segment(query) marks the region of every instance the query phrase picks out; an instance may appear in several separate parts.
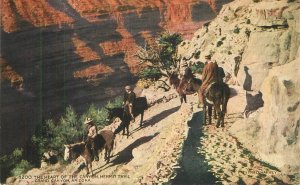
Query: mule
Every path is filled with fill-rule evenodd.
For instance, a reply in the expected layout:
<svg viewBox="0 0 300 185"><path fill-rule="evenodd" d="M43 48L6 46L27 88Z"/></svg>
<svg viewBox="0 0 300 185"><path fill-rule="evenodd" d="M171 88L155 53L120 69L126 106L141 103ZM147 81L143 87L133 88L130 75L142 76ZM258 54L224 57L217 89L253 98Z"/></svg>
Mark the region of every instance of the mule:
<svg viewBox="0 0 300 185"><path fill-rule="evenodd" d="M205 94L203 110L204 111L204 115L203 120L205 125L208 116L208 124L211 124L212 109L213 107L217 114L217 129L221 124L221 127L224 127L224 118L227 111L227 105L230 95L230 89L228 85L222 82L218 82L210 85L206 91Z"/></svg>
<svg viewBox="0 0 300 185"><path fill-rule="evenodd" d="M78 143L65 145L64 158L65 161L73 160L79 157L80 155L83 159L85 163L78 168L75 172L76 173L80 171L83 166L87 169L86 170L88 175L90 170L91 170L93 176L92 166L92 162L94 158L91 147L87 142L82 142ZM113 132L109 130L103 130L99 132L99 133L96 137L95 141L95 145L97 153L102 150L105 149L105 153L104 160L108 163L110 159L114 144L114 137L115 139Z"/></svg>
<svg viewBox="0 0 300 185"><path fill-rule="evenodd" d="M110 122L115 118L117 118L117 117L121 119L121 123L120 126L113 132L116 134L123 130L123 136L125 133L125 128L127 132L127 138L129 135L129 125L132 118L131 117L129 113L123 108L106 108L108 111L108 116L107 121L111 121ZM141 127L143 123L143 121L144 111L148 108L147 101L146 97L139 97L133 102L133 106L132 111L134 117L136 117L139 115L141 115L140 124Z"/></svg>
<svg viewBox="0 0 300 185"><path fill-rule="evenodd" d="M202 81L201 80L196 78L192 78L186 82L183 82L180 86L181 81L178 77L178 74L174 72L170 74L169 75L169 81L170 85L172 85L175 89L179 95L181 104L184 102L186 103L187 102L186 97L186 95L190 95L196 93L200 87L202 83ZM193 90L188 90L191 89Z"/></svg>
<svg viewBox="0 0 300 185"><path fill-rule="evenodd" d="M67 145L63 145L65 146L64 156L64 160L67 161L76 159L80 156L83 158L84 162L74 173L78 173L80 171L82 167L85 167L88 175L91 169L92 174L93 176L92 166L93 156L91 148L87 146L87 144L83 142L80 143L71 144Z"/></svg>

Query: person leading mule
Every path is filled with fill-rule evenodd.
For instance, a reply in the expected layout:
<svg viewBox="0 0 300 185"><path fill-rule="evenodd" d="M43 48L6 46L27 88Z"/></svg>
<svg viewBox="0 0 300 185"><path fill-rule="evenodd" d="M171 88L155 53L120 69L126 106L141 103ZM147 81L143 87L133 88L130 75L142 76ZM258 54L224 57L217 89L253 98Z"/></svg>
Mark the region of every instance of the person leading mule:
<svg viewBox="0 0 300 185"><path fill-rule="evenodd" d="M211 55L206 55L205 58L207 61L203 69L202 76L202 84L199 90L199 100L202 105L204 104L205 92L209 85L215 82L218 82L218 66L216 62L212 62L211 57Z"/></svg>
<svg viewBox="0 0 300 185"><path fill-rule="evenodd" d="M87 138L86 143L90 148L91 146L92 153L95 159L95 161L99 161L98 153L96 149L95 142L97 135L97 128L95 124L91 118L86 118L84 122L84 123L87 127Z"/></svg>
<svg viewBox="0 0 300 185"><path fill-rule="evenodd" d="M136 94L134 93L132 87L128 85L125 88L124 98L123 102L124 112L125 114L128 113L130 114L131 118L133 121L134 123L135 121L135 119L133 113L133 104L136 98Z"/></svg>

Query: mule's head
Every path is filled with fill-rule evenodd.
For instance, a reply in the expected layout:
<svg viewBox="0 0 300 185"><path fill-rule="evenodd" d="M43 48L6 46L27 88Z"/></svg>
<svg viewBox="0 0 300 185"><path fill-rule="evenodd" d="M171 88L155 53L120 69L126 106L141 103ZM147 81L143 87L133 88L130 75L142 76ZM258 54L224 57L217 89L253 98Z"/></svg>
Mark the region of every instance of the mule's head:
<svg viewBox="0 0 300 185"><path fill-rule="evenodd" d="M70 160L71 152L71 145L64 145L65 147L64 155L64 159L65 161L69 161Z"/></svg>
<svg viewBox="0 0 300 185"><path fill-rule="evenodd" d="M120 119L123 115L123 110L124 112L123 108L107 108L105 107L108 112L108 116L106 120L108 122L112 122L115 118L119 117Z"/></svg>

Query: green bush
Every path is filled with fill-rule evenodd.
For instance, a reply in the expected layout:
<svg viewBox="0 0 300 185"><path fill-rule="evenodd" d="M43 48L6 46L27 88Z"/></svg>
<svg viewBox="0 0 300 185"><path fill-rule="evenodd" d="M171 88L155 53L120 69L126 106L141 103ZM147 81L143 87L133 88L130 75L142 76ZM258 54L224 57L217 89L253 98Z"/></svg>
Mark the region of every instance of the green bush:
<svg viewBox="0 0 300 185"><path fill-rule="evenodd" d="M82 141L86 138L86 127L83 123L86 117L89 117L93 119L99 130L107 125L106 119L108 115L107 111L104 107L100 109L93 105L91 105L87 111L83 114L80 117L71 106L67 107L64 115L56 122L52 120L48 120L42 124L37 127L36 132L32 138L32 141L37 150L37 151L40 156L45 152L51 150L57 151L60 154L59 159L61 160L64 148L63 145ZM122 103L122 97L118 97L113 101L109 101L106 106L111 108L116 107L121 107Z"/></svg>
<svg viewBox="0 0 300 185"><path fill-rule="evenodd" d="M0 175L1 181L2 182L4 182L6 178L13 175L14 176L16 176L25 173L32 168L34 166L27 161L22 159L23 157L23 149L17 148L11 153L12 154L2 156L0 159L0 168L1 168L0 172L1 176Z"/></svg>
<svg viewBox="0 0 300 185"><path fill-rule="evenodd" d="M204 67L204 63L198 62L199 63L195 63L191 65L191 69L193 73L203 74L202 73L202 71Z"/></svg>
<svg viewBox="0 0 300 185"><path fill-rule="evenodd" d="M161 61L163 61L163 68L168 69L173 65L173 57L176 52L177 45L178 45L182 42L182 38L180 34L178 33L171 34L168 32L163 32L158 39L158 45L161 49L160 56Z"/></svg>
<svg viewBox="0 0 300 185"><path fill-rule="evenodd" d="M246 22L246 24L250 24L251 23L250 19L247 19Z"/></svg>
<svg viewBox="0 0 300 185"><path fill-rule="evenodd" d="M28 161L24 160L21 160L20 163L16 164L16 166L11 172L11 173L13 176L17 176L25 173L29 170L33 168L33 164L32 166Z"/></svg>
<svg viewBox="0 0 300 185"><path fill-rule="evenodd" d="M256 3L260 2L260 0L253 0L254 3Z"/></svg>
<svg viewBox="0 0 300 185"><path fill-rule="evenodd" d="M158 80L162 75L159 69L155 68L147 68L141 71L137 74L140 79L145 79Z"/></svg>

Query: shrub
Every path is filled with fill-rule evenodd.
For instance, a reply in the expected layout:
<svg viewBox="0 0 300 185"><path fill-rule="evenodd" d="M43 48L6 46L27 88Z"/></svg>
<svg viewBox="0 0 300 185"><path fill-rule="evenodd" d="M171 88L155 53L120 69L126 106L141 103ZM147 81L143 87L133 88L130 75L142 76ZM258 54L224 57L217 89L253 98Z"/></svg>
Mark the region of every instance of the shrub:
<svg viewBox="0 0 300 185"><path fill-rule="evenodd" d="M140 79L145 79L158 80L162 75L159 69L155 68L147 68L141 71L137 74Z"/></svg>
<svg viewBox="0 0 300 185"><path fill-rule="evenodd" d="M260 0L253 0L254 3L256 3L260 2Z"/></svg>
<svg viewBox="0 0 300 185"><path fill-rule="evenodd" d="M228 16L224 16L223 20L226 22L230 21L229 20Z"/></svg>
<svg viewBox="0 0 300 185"><path fill-rule="evenodd" d="M248 39L249 39L251 32L251 30L247 28L246 27L245 33Z"/></svg>
<svg viewBox="0 0 300 185"><path fill-rule="evenodd" d="M1 182L4 182L6 178L13 175L16 176L26 172L32 168L33 168L33 164L32 166L28 161L24 160L22 160L23 156L23 149L17 148L11 153L12 154L2 156L0 159L0 170L1 174L0 179L1 177Z"/></svg>
<svg viewBox="0 0 300 185"><path fill-rule="evenodd" d="M160 56L161 61L165 62L163 64L164 69L165 68L169 68L173 65L174 61L173 62L173 57L176 52L177 45L178 45L182 42L182 38L180 34L179 33L175 33L171 34L167 32L163 32L158 39L158 45L161 49Z"/></svg>
<svg viewBox="0 0 300 185"><path fill-rule="evenodd" d="M251 23L250 19L247 19L246 22L246 24L250 24Z"/></svg>
<svg viewBox="0 0 300 185"><path fill-rule="evenodd" d="M199 63L195 63L191 65L191 69L193 73L196 73L201 74L204 67L204 63L198 62Z"/></svg>
<svg viewBox="0 0 300 185"><path fill-rule="evenodd" d="M240 28L239 27L235 27L233 31L233 33L239 34L240 30Z"/></svg>
<svg viewBox="0 0 300 185"><path fill-rule="evenodd" d="M218 41L217 43L217 47L219 47L224 43L222 41Z"/></svg>
<svg viewBox="0 0 300 185"><path fill-rule="evenodd" d="M199 51L197 51L194 56L195 59L199 59L200 57L201 52Z"/></svg>
<svg viewBox="0 0 300 185"><path fill-rule="evenodd" d="M25 173L29 170L33 168L33 164L32 166L28 161L25 160L21 160L21 162L15 165L17 166L13 169L12 169L11 173L13 176L17 176Z"/></svg>
<svg viewBox="0 0 300 185"><path fill-rule="evenodd" d="M107 124L106 120L107 116L107 110L104 108L99 109L94 105L90 105L89 109L85 113L80 116L78 116L74 109L70 106L66 108L65 114L56 122L52 120L48 120L44 123L38 126L35 133L32 138L32 141L37 151L40 156L45 152L51 150L57 151L59 154L63 154L64 147L62 146L65 144L73 143L82 141L86 139L86 129L83 123L86 117L92 118L99 129L102 129ZM113 101L109 101L106 106L111 108L116 107L121 107L122 103L122 97L118 97ZM62 156L58 156L60 161Z"/></svg>

